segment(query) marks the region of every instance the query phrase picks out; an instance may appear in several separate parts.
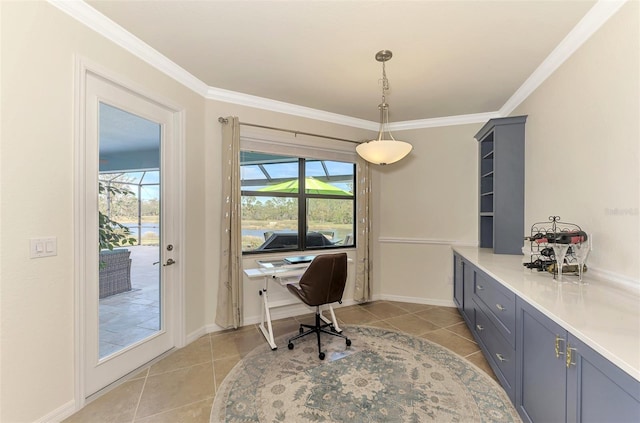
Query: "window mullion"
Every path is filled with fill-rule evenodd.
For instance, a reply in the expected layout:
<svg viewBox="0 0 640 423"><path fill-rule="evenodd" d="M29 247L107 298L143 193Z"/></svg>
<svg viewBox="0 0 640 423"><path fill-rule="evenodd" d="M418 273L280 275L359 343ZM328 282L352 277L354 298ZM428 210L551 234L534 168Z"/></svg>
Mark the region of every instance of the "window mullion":
<svg viewBox="0 0 640 423"><path fill-rule="evenodd" d="M307 248L306 243L306 234L308 225L307 222L307 212L306 191L306 187L305 180L306 182L305 159L303 158L299 158L299 163L298 176L299 180L298 187L299 185L298 200L298 232L299 248L304 251Z"/></svg>

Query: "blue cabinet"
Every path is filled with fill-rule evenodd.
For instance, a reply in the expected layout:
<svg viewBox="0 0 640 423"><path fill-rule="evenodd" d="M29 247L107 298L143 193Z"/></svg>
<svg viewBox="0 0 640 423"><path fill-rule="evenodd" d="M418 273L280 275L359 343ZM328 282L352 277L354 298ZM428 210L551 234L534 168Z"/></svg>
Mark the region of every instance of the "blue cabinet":
<svg viewBox="0 0 640 423"><path fill-rule="evenodd" d="M524 422L611 422L640 422L640 383L525 301L517 299L517 334L516 407Z"/></svg>
<svg viewBox="0 0 640 423"><path fill-rule="evenodd" d="M572 354L566 358L569 365L567 372L567 422L640 422L640 383L574 336L569 333L567 341L567 351Z"/></svg>
<svg viewBox="0 0 640 423"><path fill-rule="evenodd" d="M454 296L454 302L465 320L468 326L474 326L474 308L472 300L475 280L475 268L466 260L461 255L453 254L454 268L453 267Z"/></svg>
<svg viewBox="0 0 640 423"><path fill-rule="evenodd" d="M464 262L461 256L454 254L453 257L453 272L454 294L453 298L454 302L458 309L462 312L464 305L464 293L463 282L464 266Z"/></svg>
<svg viewBox="0 0 640 423"><path fill-rule="evenodd" d="M495 254L521 254L524 223L524 165L525 143L525 124L527 116L514 116L516 117L497 118L489 120L475 136L479 143L479 247L484 248L492 248Z"/></svg>
<svg viewBox="0 0 640 423"><path fill-rule="evenodd" d="M516 340L517 362L516 378L517 382L515 405L524 422L564 422L566 414L566 363L565 359L566 339L566 331L535 308L518 298L516 314L517 334Z"/></svg>
<svg viewBox="0 0 640 423"><path fill-rule="evenodd" d="M514 404L524 422L543 423L568 422L601 423L640 422L640 382L622 370L557 323L464 257L456 252L454 256L454 300L499 381Z"/></svg>

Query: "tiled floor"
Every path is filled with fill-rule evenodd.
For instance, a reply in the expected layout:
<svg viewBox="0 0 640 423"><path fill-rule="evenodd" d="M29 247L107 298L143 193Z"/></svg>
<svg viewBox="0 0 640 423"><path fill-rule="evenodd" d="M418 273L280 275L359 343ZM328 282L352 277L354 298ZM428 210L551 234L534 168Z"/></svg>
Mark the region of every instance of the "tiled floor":
<svg viewBox="0 0 640 423"><path fill-rule="evenodd" d="M100 332L99 342L101 358L154 334L159 330L160 321L159 294L159 246L132 246L127 248L131 251L131 276L132 290L107 297L99 300Z"/></svg>
<svg viewBox="0 0 640 423"><path fill-rule="evenodd" d="M64 423L87 422L161 422L208 423L215 393L225 377L240 359L265 340L255 324L233 331L218 332L206 335L145 369L129 380L93 401L68 419ZM456 309L444 307L384 301L335 309L340 323L373 326L398 330L436 342L464 357L485 371L495 379L494 375ZM276 336L297 333L299 323L313 323L313 314L275 321L273 325Z"/></svg>

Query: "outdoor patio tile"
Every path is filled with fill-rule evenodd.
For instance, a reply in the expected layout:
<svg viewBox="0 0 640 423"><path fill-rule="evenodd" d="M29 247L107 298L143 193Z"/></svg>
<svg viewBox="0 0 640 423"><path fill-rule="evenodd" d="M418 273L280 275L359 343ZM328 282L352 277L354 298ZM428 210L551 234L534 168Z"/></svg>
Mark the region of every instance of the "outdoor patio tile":
<svg viewBox="0 0 640 423"><path fill-rule="evenodd" d="M145 321L138 324L137 326L143 328L152 330L157 331L160 329L160 320L159 315L157 315Z"/></svg>

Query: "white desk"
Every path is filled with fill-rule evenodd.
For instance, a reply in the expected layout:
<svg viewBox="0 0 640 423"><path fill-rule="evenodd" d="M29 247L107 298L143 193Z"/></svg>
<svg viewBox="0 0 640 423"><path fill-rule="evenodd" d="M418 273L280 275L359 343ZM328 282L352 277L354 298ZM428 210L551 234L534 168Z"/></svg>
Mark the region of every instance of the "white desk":
<svg viewBox="0 0 640 423"><path fill-rule="evenodd" d="M263 287L259 290L259 294L262 298L262 303L261 322L259 326L261 331L272 350L276 350L271 319L270 309L277 307L299 303L298 299L291 294L290 299L278 301L269 301L269 282L278 283L282 285L295 284L299 281L301 276L306 270L310 263L288 264L283 260L257 260L259 268L244 269L244 273L251 279L263 278ZM320 313L321 319L326 323L332 324L336 331L340 333L342 332L338 325L332 305L328 305L331 316L331 321Z"/></svg>

